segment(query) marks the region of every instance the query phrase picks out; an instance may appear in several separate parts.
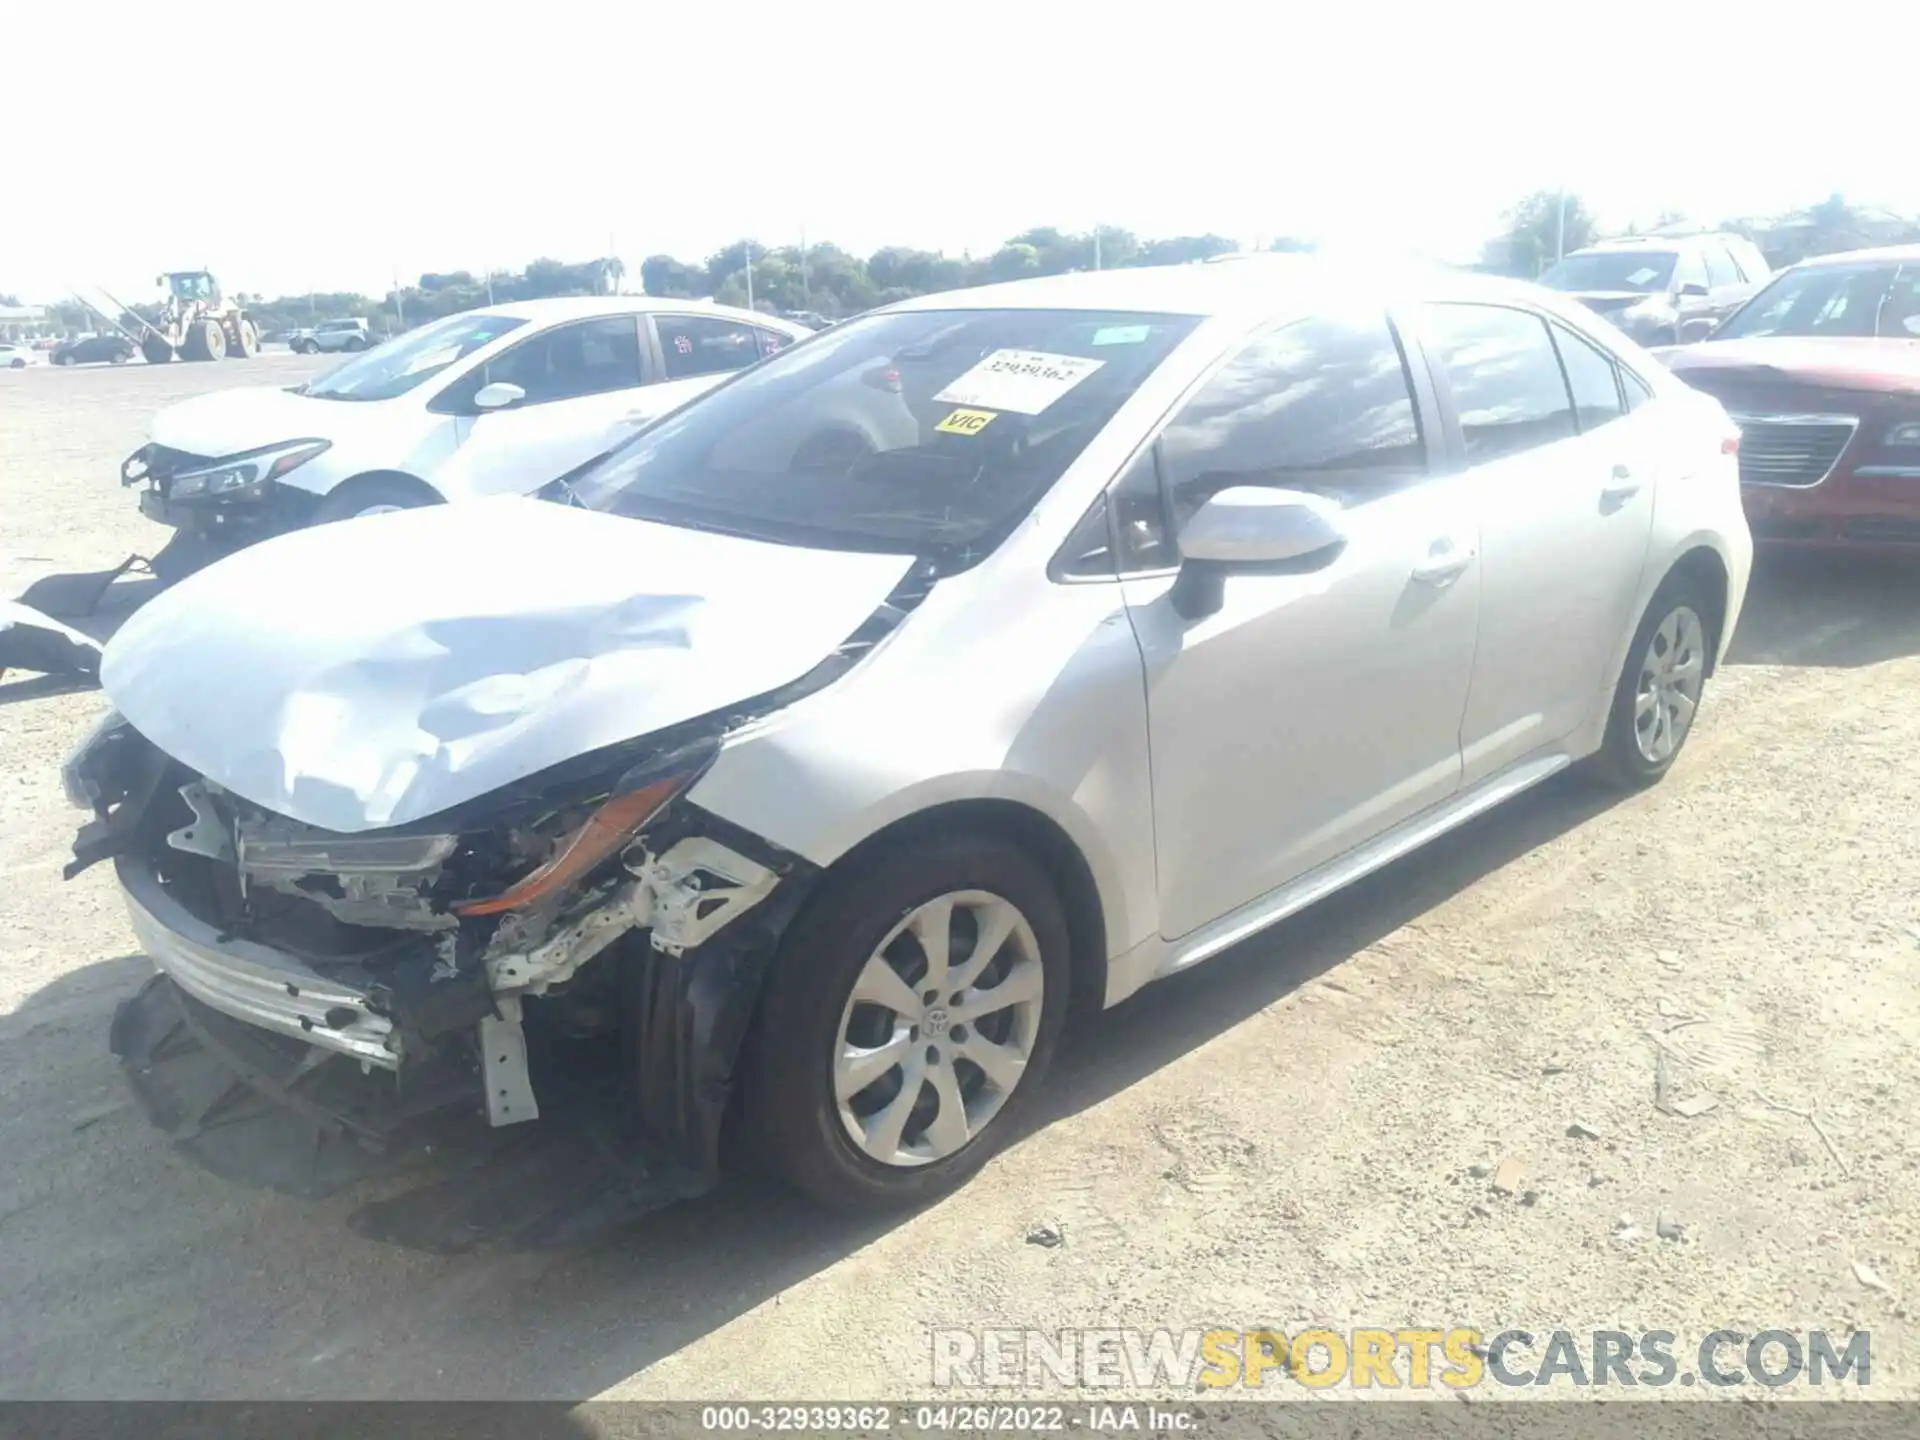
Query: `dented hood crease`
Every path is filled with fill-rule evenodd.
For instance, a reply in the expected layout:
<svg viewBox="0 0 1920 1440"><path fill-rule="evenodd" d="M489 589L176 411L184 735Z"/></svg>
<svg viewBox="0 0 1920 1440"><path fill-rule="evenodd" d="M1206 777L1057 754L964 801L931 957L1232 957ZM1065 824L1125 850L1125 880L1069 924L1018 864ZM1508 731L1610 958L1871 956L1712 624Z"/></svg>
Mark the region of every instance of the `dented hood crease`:
<svg viewBox="0 0 1920 1440"><path fill-rule="evenodd" d="M396 512L293 533L243 550L184 580L137 611L106 648L101 683L122 715L165 752L224 787L279 814L347 834L418 821L579 755L739 703L798 679L842 644L906 575L912 557L811 550L664 526L539 501L515 499Z"/></svg>

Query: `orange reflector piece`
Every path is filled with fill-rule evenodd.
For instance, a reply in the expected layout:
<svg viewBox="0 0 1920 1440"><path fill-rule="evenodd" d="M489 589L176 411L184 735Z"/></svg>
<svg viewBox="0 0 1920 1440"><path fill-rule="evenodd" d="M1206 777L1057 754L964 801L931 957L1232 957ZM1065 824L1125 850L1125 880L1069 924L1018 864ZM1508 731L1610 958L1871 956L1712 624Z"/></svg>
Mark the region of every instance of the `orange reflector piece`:
<svg viewBox="0 0 1920 1440"><path fill-rule="evenodd" d="M1721 454L1735 454L1739 451L1740 437L1736 434L1722 439Z"/></svg>
<svg viewBox="0 0 1920 1440"><path fill-rule="evenodd" d="M522 908L571 885L625 845L632 833L671 800L688 777L673 776L632 792L612 797L563 843L558 854L497 897L454 905L454 913L464 916L485 916Z"/></svg>

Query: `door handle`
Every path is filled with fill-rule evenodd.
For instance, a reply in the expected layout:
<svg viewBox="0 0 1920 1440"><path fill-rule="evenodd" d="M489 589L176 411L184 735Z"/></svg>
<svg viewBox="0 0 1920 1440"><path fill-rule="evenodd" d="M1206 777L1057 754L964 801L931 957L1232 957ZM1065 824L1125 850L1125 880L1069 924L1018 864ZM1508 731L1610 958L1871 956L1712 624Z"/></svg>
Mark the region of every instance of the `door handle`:
<svg viewBox="0 0 1920 1440"><path fill-rule="evenodd" d="M1634 479L1628 467L1617 463L1613 468L1609 483L1602 488L1601 498L1604 503L1614 504L1625 501L1638 493L1642 487L1640 482Z"/></svg>
<svg viewBox="0 0 1920 1440"><path fill-rule="evenodd" d="M1470 545L1456 548L1447 542L1438 542L1427 558L1416 564L1411 571L1411 578L1417 582L1443 588L1461 575L1477 556L1475 550Z"/></svg>

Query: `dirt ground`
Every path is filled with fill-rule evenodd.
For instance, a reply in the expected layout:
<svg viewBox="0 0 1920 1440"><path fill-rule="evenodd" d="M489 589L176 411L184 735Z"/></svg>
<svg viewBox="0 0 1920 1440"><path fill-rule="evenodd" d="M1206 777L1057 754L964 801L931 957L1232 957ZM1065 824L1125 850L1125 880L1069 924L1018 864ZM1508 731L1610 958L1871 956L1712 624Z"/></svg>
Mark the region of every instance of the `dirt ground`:
<svg viewBox="0 0 1920 1440"><path fill-rule="evenodd" d="M376 1246L343 1229L344 1199L306 1205L199 1174L170 1151L136 1111L106 1045L111 1010L146 974L104 866L67 885L58 874L78 817L61 799L55 766L104 702L29 679L0 684L0 1388L7 1397L893 1398L929 1393L932 1327L1383 1327L1674 1330L1687 1346L1713 1329L1872 1331L1872 1397L1920 1396L1913 1302L1920 1279L1920 1151L1913 1140L1920 1018L1920 703L1920 568L1763 564L1738 639L1679 767L1655 791L1613 803L1570 780L1551 784L1297 919L1079 1029L1061 1058L1040 1123L958 1196L903 1221L855 1226L823 1218L765 1185L742 1182L586 1254L435 1257ZM244 363L0 373L0 596L52 571L102 568L161 542L116 477L155 408L213 386L290 382L330 363L279 354ZM1718 1102L1690 1119L1655 1108L1657 1058L1670 1102ZM1275 1372L1266 1393L1304 1394Z"/></svg>

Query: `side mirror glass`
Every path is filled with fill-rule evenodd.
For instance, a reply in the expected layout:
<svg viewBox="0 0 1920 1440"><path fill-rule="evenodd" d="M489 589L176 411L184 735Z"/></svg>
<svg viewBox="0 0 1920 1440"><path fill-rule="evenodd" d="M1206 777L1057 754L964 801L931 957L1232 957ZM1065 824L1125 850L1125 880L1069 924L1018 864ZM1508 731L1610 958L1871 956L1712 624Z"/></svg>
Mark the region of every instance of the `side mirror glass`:
<svg viewBox="0 0 1920 1440"><path fill-rule="evenodd" d="M1216 611L1223 600L1222 578L1235 571L1312 569L1333 560L1347 539L1339 505L1308 492L1252 486L1234 486L1217 492L1192 515L1177 538L1183 565L1171 596L1177 611L1191 620Z"/></svg>
<svg viewBox="0 0 1920 1440"><path fill-rule="evenodd" d="M1682 297L1706 297L1709 293L1708 287L1704 284L1697 281L1689 281L1681 284L1678 293Z"/></svg>
<svg viewBox="0 0 1920 1440"><path fill-rule="evenodd" d="M525 400L526 392L522 387L510 382L494 382L481 387L475 394L472 403L477 410L490 411L506 408Z"/></svg>

